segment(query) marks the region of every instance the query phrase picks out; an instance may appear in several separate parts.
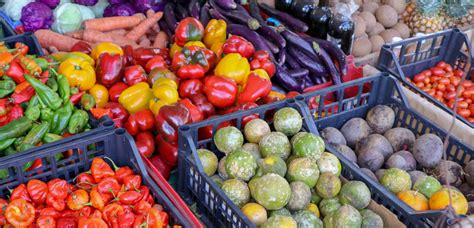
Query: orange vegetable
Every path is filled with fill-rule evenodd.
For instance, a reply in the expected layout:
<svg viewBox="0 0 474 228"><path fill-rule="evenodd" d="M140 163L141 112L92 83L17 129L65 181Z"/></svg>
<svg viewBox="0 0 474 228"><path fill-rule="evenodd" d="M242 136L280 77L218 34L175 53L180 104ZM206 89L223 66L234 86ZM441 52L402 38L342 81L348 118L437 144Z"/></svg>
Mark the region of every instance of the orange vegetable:
<svg viewBox="0 0 474 228"><path fill-rule="evenodd" d="M118 35L114 34L108 34L95 30L85 30L84 33L84 39L85 41L94 42L111 42L116 44L120 46L130 45L135 48L137 47L137 44L133 41L123 36Z"/></svg>
<svg viewBox="0 0 474 228"><path fill-rule="evenodd" d="M73 38L82 40L82 38L83 40L84 30L78 30L76 31L70 32L63 34L65 35Z"/></svg>
<svg viewBox="0 0 474 228"><path fill-rule="evenodd" d="M163 15L163 12L158 12L153 15L153 16L146 19L136 26L130 31L127 33L126 37L131 40L136 41L141 37L146 34L146 32L150 29L160 20Z"/></svg>
<svg viewBox="0 0 474 228"><path fill-rule="evenodd" d="M120 16L100 18L87 20L83 22L83 23L85 30L90 30L105 31L109 31L117 29L129 28L137 25L144 20L145 20L145 15L141 14L136 14L132 16Z"/></svg>
<svg viewBox="0 0 474 228"><path fill-rule="evenodd" d="M34 33L42 47L55 47L59 50L64 51L70 51L74 44L75 44L80 41L80 40L54 32L50 30L46 30L42 29L38 30Z"/></svg>
<svg viewBox="0 0 474 228"><path fill-rule="evenodd" d="M153 47L160 48L165 48L168 41L168 37L166 33L162 31L160 31L156 36L153 45Z"/></svg>

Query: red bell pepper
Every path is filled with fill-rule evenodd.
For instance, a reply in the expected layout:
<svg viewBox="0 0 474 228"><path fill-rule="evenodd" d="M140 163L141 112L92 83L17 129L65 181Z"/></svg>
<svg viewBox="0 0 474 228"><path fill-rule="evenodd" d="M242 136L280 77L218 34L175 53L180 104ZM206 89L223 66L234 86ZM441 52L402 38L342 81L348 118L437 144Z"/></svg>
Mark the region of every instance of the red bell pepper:
<svg viewBox="0 0 474 228"><path fill-rule="evenodd" d="M99 119L103 117L104 116L110 116L108 117L112 118L112 113L110 109L102 108L91 108L90 111L93 117L97 119Z"/></svg>
<svg viewBox="0 0 474 228"><path fill-rule="evenodd" d="M71 52L81 52L86 54L90 54L92 50L92 48L89 43L83 41L79 41L74 44L71 49Z"/></svg>
<svg viewBox="0 0 474 228"><path fill-rule="evenodd" d="M205 48L196 46L190 46L188 47L184 47L178 52L173 56L172 67L175 71L178 77L184 79L195 79L204 77L206 72L212 67L216 60L216 55L211 51Z"/></svg>
<svg viewBox="0 0 474 228"><path fill-rule="evenodd" d="M141 48L136 49L131 51L132 59L133 59L131 64L137 64L143 66L141 67L146 67L147 62L154 57L158 55L162 56L165 60L167 65L171 64L170 63L169 56L169 50L165 48L162 49L158 48L145 48L141 47Z"/></svg>
<svg viewBox="0 0 474 228"><path fill-rule="evenodd" d="M76 93L70 96L70 99L69 99L72 104L75 105L80 101L82 97L85 93L85 91L81 91L81 92Z"/></svg>
<svg viewBox="0 0 474 228"><path fill-rule="evenodd" d="M240 111L248 110L259 106L255 103L249 102L233 107L223 111L221 114L227 114ZM242 127L243 127L251 120L259 118L259 114L250 114L252 115L244 116L242 119ZM267 116L269 115L267 114L266 114Z"/></svg>
<svg viewBox="0 0 474 228"><path fill-rule="evenodd" d="M286 98L292 98L297 96L301 94L300 93L296 91L291 91L286 94Z"/></svg>
<svg viewBox="0 0 474 228"><path fill-rule="evenodd" d="M213 136L212 129L213 131L213 125L209 125L201 128L199 128L198 133L199 140L202 140L212 138ZM224 127L233 126L234 124L230 121L225 121L218 125L217 130ZM216 115L208 117L208 119L211 119L218 116Z"/></svg>
<svg viewBox="0 0 474 228"><path fill-rule="evenodd" d="M205 78L204 86L203 90L207 97L210 102L215 106L219 108L224 108L232 106L235 102L237 94L237 84L233 80L226 78L218 76L210 76Z"/></svg>
<svg viewBox="0 0 474 228"><path fill-rule="evenodd" d="M150 161L152 164L161 175L166 179L168 179L171 171L171 166L164 162L160 155L155 155L150 158Z"/></svg>
<svg viewBox="0 0 474 228"><path fill-rule="evenodd" d="M214 106L210 103L206 97L206 96L201 93L195 95L193 95L189 97L189 98L195 106L197 106L199 109L203 114L205 119L215 114L215 110Z"/></svg>
<svg viewBox="0 0 474 228"><path fill-rule="evenodd" d="M203 83L200 80L196 79L190 79L188 80L184 80L180 82L179 91L179 96L182 98L187 98L194 95L198 94L202 92Z"/></svg>
<svg viewBox="0 0 474 228"><path fill-rule="evenodd" d="M138 150L143 156L147 157L151 157L155 150L155 144L154 137L152 133L147 131L142 131L144 132L141 132L135 136L135 142Z"/></svg>
<svg viewBox="0 0 474 228"><path fill-rule="evenodd" d="M129 117L125 124L125 129L133 136L137 135L139 132L152 130L155 126L155 119L153 114L150 110L146 110L140 111L129 116Z"/></svg>
<svg viewBox="0 0 474 228"><path fill-rule="evenodd" d="M272 84L270 80L263 78L255 73L251 73L248 77L247 81L243 90L238 96L237 101L238 104L244 104L248 102L255 102L259 99L266 96L271 92L272 88Z"/></svg>
<svg viewBox="0 0 474 228"><path fill-rule="evenodd" d="M203 37L204 33L204 27L199 20L196 19L192 17L187 17L180 21L177 27L176 26L174 41L180 46L184 46L184 44L190 41L201 41Z"/></svg>
<svg viewBox="0 0 474 228"><path fill-rule="evenodd" d="M252 70L258 69L262 69L266 71L270 78L271 77L276 73L276 67L272 60L270 59L270 55L267 51L263 50L258 50L260 51L256 51L250 64Z"/></svg>
<svg viewBox="0 0 474 228"><path fill-rule="evenodd" d="M20 105L16 104L15 104L8 114L8 123L19 118L23 116L24 112L23 113L23 109Z"/></svg>
<svg viewBox="0 0 474 228"><path fill-rule="evenodd" d="M117 127L119 128L123 127L127 120L128 120L129 114L123 106L116 102L109 102L105 104L104 108L109 109L110 109L111 113L112 113L112 117L111 117Z"/></svg>
<svg viewBox="0 0 474 228"><path fill-rule="evenodd" d="M122 57L118 54L102 53L99 58L96 69L97 78L98 82L108 88L121 81L123 74L123 61Z"/></svg>
<svg viewBox="0 0 474 228"><path fill-rule="evenodd" d="M158 115L156 117L156 128L158 133L168 142L177 143L178 141L178 127L186 124L191 122L191 116L187 108L179 102L171 105L166 105L160 108Z"/></svg>
<svg viewBox="0 0 474 228"><path fill-rule="evenodd" d="M183 104L188 110L191 116L191 118L192 122L196 122L200 121L204 119L204 115L200 109L195 105L192 103L190 99L186 98L183 99L179 101L179 102Z"/></svg>
<svg viewBox="0 0 474 228"><path fill-rule="evenodd" d="M134 66L129 66L125 68L124 73L124 79L128 86L131 86L140 82L146 82L147 80L147 75L145 71L142 66L138 65L132 65ZM115 86L120 83L116 83L118 84L114 84L111 88Z"/></svg>
<svg viewBox="0 0 474 228"><path fill-rule="evenodd" d="M29 50L29 47L25 44L20 42L16 42L18 43L15 43L15 49L16 49L13 53L13 55L23 55L23 56L27 54Z"/></svg>
<svg viewBox="0 0 474 228"><path fill-rule="evenodd" d="M234 53L238 53L242 56L246 58L251 58L255 51L255 49L252 43L243 38L243 37L235 35L232 35L223 45L223 51L225 54Z"/></svg>
<svg viewBox="0 0 474 228"><path fill-rule="evenodd" d="M166 68L167 66L167 64L163 56L158 55L156 56L155 56L147 62L145 68L147 73L150 73L153 69L158 68Z"/></svg>
<svg viewBox="0 0 474 228"><path fill-rule="evenodd" d="M12 61L7 71L6 70L6 75L10 77L18 84L19 84L25 81L24 74L25 73L24 70L18 62L14 61Z"/></svg>
<svg viewBox="0 0 474 228"><path fill-rule="evenodd" d="M118 98L119 98L121 93L126 89L128 88L127 84L126 84L122 82L119 82L113 85L113 86L109 88L109 97L110 101L114 102L118 102Z"/></svg>
<svg viewBox="0 0 474 228"><path fill-rule="evenodd" d="M177 164L178 156L178 147L177 143L172 143L165 140L162 136L162 135L158 134L155 139L157 147L157 151L159 151L159 154L165 163L172 167L173 167Z"/></svg>

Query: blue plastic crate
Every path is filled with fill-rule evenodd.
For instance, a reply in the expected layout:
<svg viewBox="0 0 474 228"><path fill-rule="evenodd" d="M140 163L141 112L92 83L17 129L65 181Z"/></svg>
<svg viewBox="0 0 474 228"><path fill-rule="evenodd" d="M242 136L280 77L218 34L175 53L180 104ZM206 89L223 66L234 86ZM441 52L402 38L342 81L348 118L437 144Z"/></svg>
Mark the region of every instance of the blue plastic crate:
<svg viewBox="0 0 474 228"><path fill-rule="evenodd" d="M26 44L29 48L28 54L32 55L43 56L44 54L42 48L37 39L31 32L27 32L27 33L12 36L1 39L0 38L0 42L5 42L6 45L10 48L14 48L15 44L15 43L20 42Z"/></svg>
<svg viewBox="0 0 474 228"><path fill-rule="evenodd" d="M380 74L370 77L366 77L342 84L336 87L328 88L306 94L301 95L307 104L316 99L319 103L310 105L308 111L315 120L316 127L320 130L330 126L340 129L345 122L355 117L365 118L368 111L373 107L380 104L386 105L392 108L395 113L395 122L394 127L403 127L409 129L417 136L428 133L436 134L443 140L447 133L435 124L410 108L398 82L394 77L386 74ZM342 157L330 144L325 147L332 153L339 157L343 165L342 175L351 180L360 180L366 183L371 191L372 195L372 199L389 209L404 223L410 227L428 227L432 226L434 221L441 215L441 211L415 211L378 183L359 169L353 163ZM470 148L462 143L454 137L450 137L447 149L447 158L464 166L474 157L474 148ZM357 90L355 96L346 97L348 89ZM327 100L337 92L341 94L341 98L335 100Z"/></svg>
<svg viewBox="0 0 474 228"><path fill-rule="evenodd" d="M119 166L128 166L142 177L142 183L149 188L157 203L161 204L170 217L171 224L181 225L184 227L194 227L186 215L182 214L158 186L150 177L135 145L133 138L123 129L110 129L98 133L85 135L81 137L71 137L72 140L65 141L45 149L39 150L34 153L25 154L0 162L0 169L8 169L10 174L9 178L0 181L0 197L5 198L10 194L9 189L13 189L20 184L25 183L32 179L38 179L46 181L56 178L64 179L71 182L75 176L90 169L91 163L94 157L106 157L110 158ZM22 171L22 165L28 162L38 159L42 160L42 167L26 172ZM55 155L69 150L74 151L70 157L57 161L55 159Z"/></svg>
<svg viewBox="0 0 474 228"><path fill-rule="evenodd" d="M0 39L4 39L3 38L12 36L16 35L16 33L12 27L4 20L0 18Z"/></svg>
<svg viewBox="0 0 474 228"><path fill-rule="evenodd" d="M209 227L256 227L242 212L225 194L210 177L205 174L196 152L198 148L205 148L215 152L219 159L225 155L218 151L215 146L212 139L199 139L199 129L208 126L213 126L213 135L221 123L228 121L232 121L237 128L241 129L243 117L258 114L260 118L265 119L271 123L271 119L275 111L285 107L292 107L298 110L304 119L303 124L303 129L308 132L318 133L312 121L308 121L306 110L300 103L293 99L260 106L256 108L213 118L180 127L179 132L178 186L177 191L189 205L196 203L197 212L201 215L200 219Z"/></svg>
<svg viewBox="0 0 474 228"><path fill-rule="evenodd" d="M454 69L460 69L469 73L466 80L472 80L470 73L474 66L471 58L471 64L468 64L469 56L473 56L471 42L464 33L457 29L453 29L416 38L412 38L389 44L384 45L381 49L377 65L378 69L384 72L387 72L393 75L407 87L443 110L452 114L453 110L426 93L412 83L407 81L406 77L412 78L417 74L436 65L438 62L443 61L452 65ZM474 124L472 124L459 115L458 118L472 128L474 128ZM467 54L462 50L467 49Z"/></svg>

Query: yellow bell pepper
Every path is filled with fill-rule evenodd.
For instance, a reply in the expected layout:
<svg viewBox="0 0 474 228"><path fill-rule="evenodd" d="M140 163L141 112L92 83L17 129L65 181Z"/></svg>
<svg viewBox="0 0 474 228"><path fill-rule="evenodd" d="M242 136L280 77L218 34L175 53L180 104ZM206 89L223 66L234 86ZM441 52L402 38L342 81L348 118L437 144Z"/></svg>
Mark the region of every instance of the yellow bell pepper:
<svg viewBox="0 0 474 228"><path fill-rule="evenodd" d="M71 53L63 52L59 52L51 54L51 56L54 60L58 62L62 62L68 59L78 59L89 62L93 67L95 65L95 61L88 55L84 53L80 52L69 52Z"/></svg>
<svg viewBox="0 0 474 228"><path fill-rule="evenodd" d="M91 64L87 61L79 59L74 58L70 58L62 62L59 67L59 73L64 75L68 80L70 87L78 87L82 91L88 90L94 86L96 82L96 77L95 70Z"/></svg>
<svg viewBox="0 0 474 228"><path fill-rule="evenodd" d="M223 53L223 46L224 42L216 42L211 46L210 50L214 52L216 54L217 58L216 60L219 61L221 60Z"/></svg>
<svg viewBox="0 0 474 228"><path fill-rule="evenodd" d="M286 99L286 95L280 93L275 91L270 91L270 93L266 96L271 97L273 97L279 99L279 100L283 100Z"/></svg>
<svg viewBox="0 0 474 228"><path fill-rule="evenodd" d="M173 57L175 54L176 53L181 51L182 47L175 43L173 43L170 49L169 53L171 58L173 58Z"/></svg>
<svg viewBox="0 0 474 228"><path fill-rule="evenodd" d="M184 46L194 46L206 48L206 46L200 41L191 41L187 42Z"/></svg>
<svg viewBox="0 0 474 228"><path fill-rule="evenodd" d="M149 83L144 82L140 82L124 90L121 94L119 98L119 103L131 114L147 109L149 105L149 101L153 98L153 93L151 89L148 84Z"/></svg>
<svg viewBox="0 0 474 228"><path fill-rule="evenodd" d="M157 98L154 98L149 101L149 108L151 111L155 116L158 115L160 108L166 105L168 105L168 103L164 101Z"/></svg>
<svg viewBox="0 0 474 228"><path fill-rule="evenodd" d="M216 67L214 71L216 75L228 78L234 80L237 84L241 85L245 82L248 75L250 71L250 66L248 60L237 53L231 53L224 56L219 62Z"/></svg>
<svg viewBox="0 0 474 228"><path fill-rule="evenodd" d="M226 33L227 25L225 21L221 20L211 19L208 23L205 29L204 39L203 37L204 42L208 48L211 48L214 43L219 42L224 42L226 39Z"/></svg>
<svg viewBox="0 0 474 228"><path fill-rule="evenodd" d="M177 83L173 80L168 78L159 78L159 79L155 81L152 88L154 97L149 103L149 108L155 115L158 114L160 108L165 105L172 104L178 101L179 99L178 87Z"/></svg>
<svg viewBox="0 0 474 228"><path fill-rule="evenodd" d="M113 43L107 42L104 42L97 44L91 52L91 57L95 60L97 60L102 53L118 54L122 56L124 55L124 53L121 47Z"/></svg>
<svg viewBox="0 0 474 228"><path fill-rule="evenodd" d="M100 84L96 84L89 90L89 94L90 94L93 96L96 103L97 107L101 108L105 106L109 99L109 96L108 89L104 86Z"/></svg>

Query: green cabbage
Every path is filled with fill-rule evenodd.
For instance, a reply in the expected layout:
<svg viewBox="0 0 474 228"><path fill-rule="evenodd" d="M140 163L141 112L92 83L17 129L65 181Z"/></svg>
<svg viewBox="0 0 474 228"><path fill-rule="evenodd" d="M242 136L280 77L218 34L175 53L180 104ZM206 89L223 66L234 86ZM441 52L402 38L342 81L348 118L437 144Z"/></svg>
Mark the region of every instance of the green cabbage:
<svg viewBox="0 0 474 228"><path fill-rule="evenodd" d="M53 30L59 33L64 33L78 30L81 28L81 24L83 20L82 17L80 7L79 8L77 4L70 3L66 3L58 6L54 11L55 21L52 26Z"/></svg>
<svg viewBox="0 0 474 228"><path fill-rule="evenodd" d="M100 18L104 16L103 15L105 9L109 4L108 0L99 0L94 6L90 7L94 13L96 18Z"/></svg>
<svg viewBox="0 0 474 228"><path fill-rule="evenodd" d="M5 3L3 7L4 12L11 18L15 21L19 21L21 17L21 12L23 7L32 2L34 2L34 0L5 0Z"/></svg>
<svg viewBox="0 0 474 228"><path fill-rule="evenodd" d="M94 13L89 7L82 5L76 5L78 6L80 11L81 11L82 21L90 19L94 19L95 18L95 14Z"/></svg>

